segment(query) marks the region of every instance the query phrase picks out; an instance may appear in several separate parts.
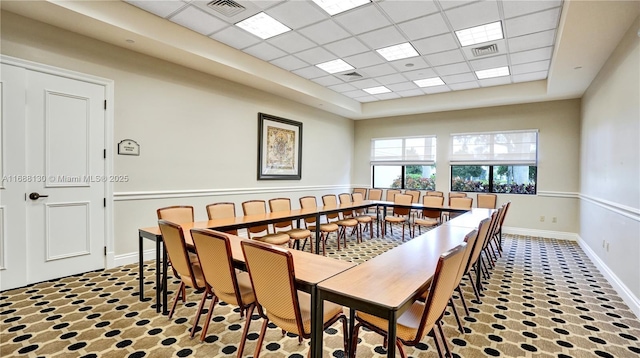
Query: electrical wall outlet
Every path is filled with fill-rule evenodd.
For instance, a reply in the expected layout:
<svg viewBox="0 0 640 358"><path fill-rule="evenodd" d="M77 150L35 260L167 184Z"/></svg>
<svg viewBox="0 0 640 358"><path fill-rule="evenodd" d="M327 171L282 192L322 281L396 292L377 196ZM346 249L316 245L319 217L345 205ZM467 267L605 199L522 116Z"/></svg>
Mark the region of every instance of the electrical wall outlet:
<svg viewBox="0 0 640 358"><path fill-rule="evenodd" d="M553 217L552 219L552 223L557 223L557 217Z"/></svg>
<svg viewBox="0 0 640 358"><path fill-rule="evenodd" d="M540 222L544 222L545 220L545 216L540 216Z"/></svg>
<svg viewBox="0 0 640 358"><path fill-rule="evenodd" d="M607 241L606 246L606 251L609 252L609 244Z"/></svg>

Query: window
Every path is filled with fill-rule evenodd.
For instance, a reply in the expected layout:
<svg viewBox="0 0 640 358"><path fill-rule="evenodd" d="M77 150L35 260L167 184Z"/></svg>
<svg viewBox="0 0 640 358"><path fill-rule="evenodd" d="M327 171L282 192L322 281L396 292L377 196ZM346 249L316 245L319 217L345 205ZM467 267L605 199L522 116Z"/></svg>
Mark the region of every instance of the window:
<svg viewBox="0 0 640 358"><path fill-rule="evenodd" d="M374 188L393 188L408 189L435 190L435 173L436 137L432 136L418 137L390 138L373 139L371 149L372 180Z"/></svg>
<svg viewBox="0 0 640 358"><path fill-rule="evenodd" d="M527 130L529 131L495 132L451 134L451 150L450 154L451 174L451 191L526 194L535 194L537 189L536 185L537 177L537 130Z"/></svg>

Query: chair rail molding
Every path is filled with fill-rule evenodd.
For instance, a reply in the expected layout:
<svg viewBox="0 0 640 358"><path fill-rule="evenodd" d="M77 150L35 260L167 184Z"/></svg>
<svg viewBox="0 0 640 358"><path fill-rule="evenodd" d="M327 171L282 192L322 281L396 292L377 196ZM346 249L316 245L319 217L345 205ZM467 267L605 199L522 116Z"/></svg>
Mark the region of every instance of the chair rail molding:
<svg viewBox="0 0 640 358"><path fill-rule="evenodd" d="M627 206L617 203L585 194L580 194L581 199L594 204L603 208L621 215L636 221L640 221L640 209Z"/></svg>

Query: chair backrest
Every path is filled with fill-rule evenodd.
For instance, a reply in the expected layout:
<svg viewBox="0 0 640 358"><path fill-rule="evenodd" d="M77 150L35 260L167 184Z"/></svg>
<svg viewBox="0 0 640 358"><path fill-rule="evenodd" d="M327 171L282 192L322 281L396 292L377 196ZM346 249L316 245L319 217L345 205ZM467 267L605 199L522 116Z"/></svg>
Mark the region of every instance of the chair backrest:
<svg viewBox="0 0 640 358"><path fill-rule="evenodd" d="M333 207L337 207L338 205L336 195L332 194L328 194L323 196L322 197L323 204L324 206ZM332 213L326 214L327 219L330 220L338 220L339 218L339 213L335 212L336 213Z"/></svg>
<svg viewBox="0 0 640 358"><path fill-rule="evenodd" d="M381 200L382 196L382 190L380 189L369 189L368 196L368 200Z"/></svg>
<svg viewBox="0 0 640 358"><path fill-rule="evenodd" d="M165 220L180 224L194 222L194 208L191 206L172 206L168 207L157 209L157 218L160 220Z"/></svg>
<svg viewBox="0 0 640 358"><path fill-rule="evenodd" d="M266 213L266 202L263 200L252 200L250 201L246 201L242 203L243 212L245 216L264 214ZM252 226L247 229L248 235L251 239L251 234L255 234L263 232L268 232L268 225L260 225L258 226Z"/></svg>
<svg viewBox="0 0 640 358"><path fill-rule="evenodd" d="M501 215L499 218L499 226L498 230L502 230L502 226L506 217L506 215L510 207L511 203L510 201L502 205L503 211L502 209Z"/></svg>
<svg viewBox="0 0 640 358"><path fill-rule="evenodd" d="M495 194L481 193L477 194L477 206L478 208L482 208L495 209L496 207L497 199L497 195Z"/></svg>
<svg viewBox="0 0 640 358"><path fill-rule="evenodd" d="M210 286L215 295L222 301L242 307L245 306L240 293L232 259L231 245L228 237L222 233L206 229L195 229L191 229L191 234L201 266L206 283Z"/></svg>
<svg viewBox="0 0 640 358"><path fill-rule="evenodd" d="M269 208L272 213L276 212L287 211L291 211L291 203L289 198L277 198L269 200ZM277 229L293 228L293 220L288 220L279 222L273 224L273 227Z"/></svg>
<svg viewBox="0 0 640 358"><path fill-rule="evenodd" d="M295 272L291 253L284 249L255 242L245 241L241 243L257 304L265 310L270 321L286 331L308 338L304 332L295 282Z"/></svg>
<svg viewBox="0 0 640 358"><path fill-rule="evenodd" d="M204 287L204 282L200 281L194 271L190 260L188 254L184 237L184 233L182 228L179 224L166 220L162 219L158 221L161 232L164 245L168 256L174 270L188 286L198 289Z"/></svg>
<svg viewBox="0 0 640 358"><path fill-rule="evenodd" d="M412 204L412 199L414 198L410 195L404 194L395 194L394 199L394 203L399 204L408 205ZM409 214L411 209L410 208L394 207L393 212L395 215L404 216Z"/></svg>
<svg viewBox="0 0 640 358"><path fill-rule="evenodd" d="M448 197L449 206L451 206L451 199L454 198L460 198L467 197L467 194L463 192L449 192Z"/></svg>
<svg viewBox="0 0 640 358"><path fill-rule="evenodd" d="M300 206L303 209L313 209L317 208L317 200L315 196L307 196L299 198ZM315 225L316 220L315 216L313 217L309 217L304 219L305 225Z"/></svg>
<svg viewBox="0 0 640 358"><path fill-rule="evenodd" d="M360 193L354 193L350 196L352 196L352 199L353 203L360 203L364 201L364 196ZM362 208L361 208L353 210L358 214L361 214L365 212L366 209Z"/></svg>
<svg viewBox="0 0 640 358"><path fill-rule="evenodd" d="M450 207L456 209L471 209L472 207L473 198L467 197L452 197L454 198L450 198Z"/></svg>
<svg viewBox="0 0 640 358"><path fill-rule="evenodd" d="M465 236L464 241L467 245L465 249L465 252L461 261L460 267L458 273L456 277L455 284L457 286L459 285L463 276L466 272L466 268L468 264L474 249L474 247L477 241L478 235L478 230L474 229Z"/></svg>
<svg viewBox="0 0 640 358"><path fill-rule="evenodd" d="M386 193L386 201L394 201L394 198L396 194L400 194L401 192L400 190L392 189L388 189Z"/></svg>
<svg viewBox="0 0 640 358"><path fill-rule="evenodd" d="M466 248L466 243L457 246L451 250L442 254L439 259L436 268L425 304L423 315L417 330L417 336L413 339L419 341L427 333L431 330L437 321L442 315L456 286L455 282Z"/></svg>
<svg viewBox="0 0 640 358"><path fill-rule="evenodd" d="M366 197L367 192L367 188L354 188L352 192L353 193L358 193L362 194L363 198Z"/></svg>
<svg viewBox="0 0 640 358"><path fill-rule="evenodd" d="M231 202L218 202L220 203L215 203L207 205L206 209L209 220L231 218L236 216L235 209L235 204ZM225 232L235 235L237 235L237 230L229 230Z"/></svg>
<svg viewBox="0 0 640 358"><path fill-rule="evenodd" d="M404 194L412 195L412 203L418 203L420 198L420 197L421 194L419 190L405 190Z"/></svg>
<svg viewBox="0 0 640 358"><path fill-rule="evenodd" d="M344 193L338 195L339 200L340 204L348 204L352 203L352 194ZM351 209L342 212L344 218L349 218L354 217L354 211Z"/></svg>
<svg viewBox="0 0 640 358"><path fill-rule="evenodd" d="M484 219L480 222L477 231L477 235L476 242L473 248L464 273L466 273L470 271L473 265L477 261L481 254L484 242L489 234L490 229L494 219L494 215L492 213L492 217Z"/></svg>
<svg viewBox="0 0 640 358"><path fill-rule="evenodd" d="M444 193L440 191L428 191L427 190L426 195L431 196L435 196L444 197Z"/></svg>
<svg viewBox="0 0 640 358"><path fill-rule="evenodd" d="M434 207L443 207L444 201L444 197L424 195L422 204L425 206ZM440 219L441 215L441 210L435 210L423 209L423 213L422 213L424 217Z"/></svg>

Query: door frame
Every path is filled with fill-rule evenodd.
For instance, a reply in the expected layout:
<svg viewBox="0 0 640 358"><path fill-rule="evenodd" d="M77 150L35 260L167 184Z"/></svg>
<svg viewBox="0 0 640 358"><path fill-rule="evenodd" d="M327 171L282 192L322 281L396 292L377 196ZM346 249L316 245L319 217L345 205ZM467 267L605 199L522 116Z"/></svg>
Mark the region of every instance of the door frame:
<svg viewBox="0 0 640 358"><path fill-rule="evenodd" d="M0 63L21 67L25 69L95 84L104 86L105 90L105 98L107 102L104 121L104 138L106 153L104 172L107 178L113 175L113 165L115 152L114 138L113 130L114 126L114 81L112 80L66 69L0 54ZM106 252L104 266L107 269L115 267L115 252L113 214L114 207L113 194L113 182L105 181L105 197L106 201L105 216L105 240ZM2 155L6 155L6 148L3 148ZM4 159L1 164L4 165Z"/></svg>

